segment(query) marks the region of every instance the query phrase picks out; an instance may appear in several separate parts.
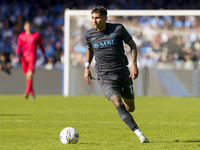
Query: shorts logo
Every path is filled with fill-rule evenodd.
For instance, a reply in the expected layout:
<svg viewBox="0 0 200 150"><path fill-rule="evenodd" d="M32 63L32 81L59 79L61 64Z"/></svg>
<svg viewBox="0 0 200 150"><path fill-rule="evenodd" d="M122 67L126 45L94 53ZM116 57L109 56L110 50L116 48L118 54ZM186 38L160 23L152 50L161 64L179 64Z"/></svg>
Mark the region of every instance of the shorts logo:
<svg viewBox="0 0 200 150"><path fill-rule="evenodd" d="M106 97L108 95L108 91L106 91L105 93Z"/></svg>
<svg viewBox="0 0 200 150"><path fill-rule="evenodd" d="M134 93L133 89L133 85L131 85L129 86L131 94L133 95Z"/></svg>

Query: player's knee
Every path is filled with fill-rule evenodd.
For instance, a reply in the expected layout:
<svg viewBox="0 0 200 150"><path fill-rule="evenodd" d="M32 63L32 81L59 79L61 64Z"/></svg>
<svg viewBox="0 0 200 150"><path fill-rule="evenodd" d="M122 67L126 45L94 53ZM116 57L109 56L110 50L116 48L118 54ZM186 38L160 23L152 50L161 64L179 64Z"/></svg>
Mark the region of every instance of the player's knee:
<svg viewBox="0 0 200 150"><path fill-rule="evenodd" d="M28 71L26 74L26 78L28 79L32 79L33 73L34 72Z"/></svg>
<svg viewBox="0 0 200 150"><path fill-rule="evenodd" d="M114 101L113 104L114 104L116 108L122 105L123 105L123 103L119 101Z"/></svg>
<svg viewBox="0 0 200 150"><path fill-rule="evenodd" d="M115 105L116 108L122 105L123 105L123 104L122 100L120 96L121 96L118 92L117 94L113 94L110 98L111 102Z"/></svg>
<svg viewBox="0 0 200 150"><path fill-rule="evenodd" d="M125 104L127 111L132 112L134 112L135 108L135 107L134 103L130 103L132 104Z"/></svg>
<svg viewBox="0 0 200 150"><path fill-rule="evenodd" d="M130 112L134 112L135 108L135 105L131 105L133 106L130 106L126 109Z"/></svg>

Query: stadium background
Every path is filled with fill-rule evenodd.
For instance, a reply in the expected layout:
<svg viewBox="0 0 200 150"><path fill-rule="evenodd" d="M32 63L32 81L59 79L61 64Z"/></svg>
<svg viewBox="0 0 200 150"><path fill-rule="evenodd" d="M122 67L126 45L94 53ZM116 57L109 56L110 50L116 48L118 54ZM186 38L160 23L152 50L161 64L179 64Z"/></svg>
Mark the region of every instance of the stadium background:
<svg viewBox="0 0 200 150"><path fill-rule="evenodd" d="M95 4L103 5L108 9L156 9L200 9L200 2L196 0L190 1L157 1L153 0L147 1L125 0L115 0L111 2L95 0L86 0L62 1L48 0L44 2L38 1L33 1L5 0L0 2L0 51L6 54L7 59L12 65L11 74L0 71L0 94L21 94L24 87L24 79L20 69L20 64L16 64L13 59L15 53L17 38L18 34L23 30L23 24L25 20L31 20L34 26L33 30L38 32L42 35L43 41L46 51L45 55L49 58L48 64L45 63L40 51L38 51L38 58L36 64L37 71L35 79L36 93L41 94L62 94L62 80L63 58L64 41L63 37L64 15L65 8L74 9L90 9ZM199 70L200 50L199 17L190 16L168 17L157 17L153 16L149 17L132 18L124 17L123 23L133 18L133 22L137 22L137 29L139 31L147 26L159 30L165 28L167 32L172 31L176 36L157 35L152 37L148 29L145 33L150 36L145 39L141 36L141 32L129 31L138 45L140 65L140 77L134 82L136 95L162 95L185 96L195 96L200 95L200 89ZM76 79L82 78L83 73L82 65L84 64L84 56L86 48L83 40L76 41L78 35L75 27L74 32L74 38L71 50L72 56L71 60L72 77L77 76ZM87 87L84 92L81 87L86 85L77 79L71 84L71 88L70 95L83 94L102 94L98 86ZM180 31L188 32L187 37L183 37L180 33ZM172 79L171 82L163 82L168 78Z"/></svg>

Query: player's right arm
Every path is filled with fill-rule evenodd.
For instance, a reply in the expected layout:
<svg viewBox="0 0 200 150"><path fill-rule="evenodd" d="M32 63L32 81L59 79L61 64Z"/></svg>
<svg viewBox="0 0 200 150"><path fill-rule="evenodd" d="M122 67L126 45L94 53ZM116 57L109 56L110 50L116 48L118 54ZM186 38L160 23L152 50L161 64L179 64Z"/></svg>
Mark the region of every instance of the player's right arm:
<svg viewBox="0 0 200 150"><path fill-rule="evenodd" d="M94 54L93 48L88 46L87 45L86 57L86 61L84 73L84 77L87 84L90 85L91 83L90 79L91 80L92 80L92 76L90 71L89 68L93 58Z"/></svg>
<svg viewBox="0 0 200 150"><path fill-rule="evenodd" d="M21 53L22 43L21 37L19 34L17 41L17 46L15 54L15 60L18 64L19 60L19 54Z"/></svg>

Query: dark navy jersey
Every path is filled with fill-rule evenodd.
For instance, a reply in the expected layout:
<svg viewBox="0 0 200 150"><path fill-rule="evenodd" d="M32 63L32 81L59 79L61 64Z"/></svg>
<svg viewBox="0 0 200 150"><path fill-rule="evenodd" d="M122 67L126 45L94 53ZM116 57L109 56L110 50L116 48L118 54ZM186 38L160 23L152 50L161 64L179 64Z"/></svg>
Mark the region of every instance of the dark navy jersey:
<svg viewBox="0 0 200 150"><path fill-rule="evenodd" d="M128 61L124 51L123 42L128 43L132 38L122 24L115 24L107 23L106 25L106 29L103 31L98 31L94 28L91 29L87 31L85 36L86 40L86 43L88 46L93 48L96 63L95 66L96 70L98 74L103 74L107 72L117 72L121 70L126 67L127 64L128 66Z"/></svg>

